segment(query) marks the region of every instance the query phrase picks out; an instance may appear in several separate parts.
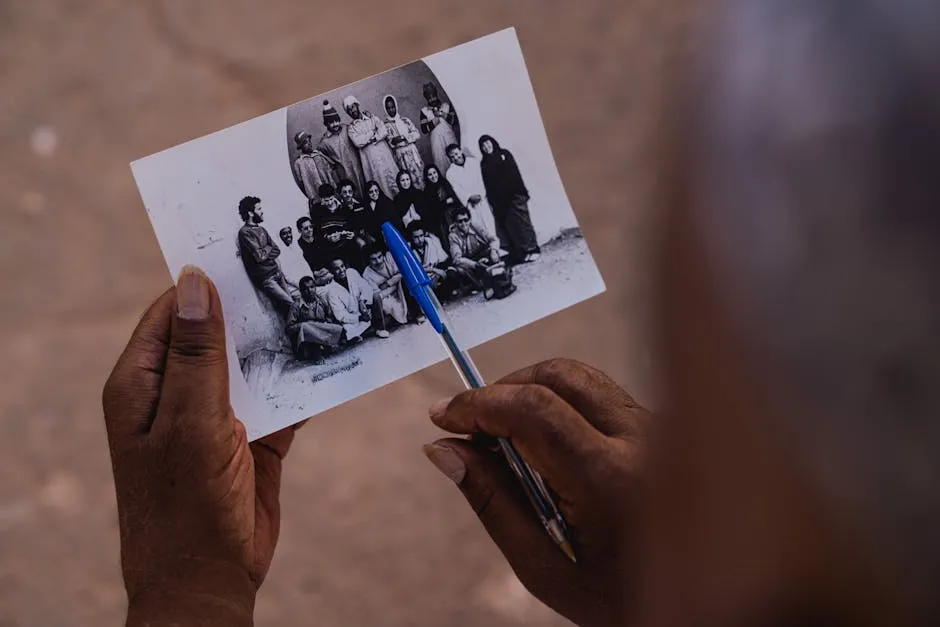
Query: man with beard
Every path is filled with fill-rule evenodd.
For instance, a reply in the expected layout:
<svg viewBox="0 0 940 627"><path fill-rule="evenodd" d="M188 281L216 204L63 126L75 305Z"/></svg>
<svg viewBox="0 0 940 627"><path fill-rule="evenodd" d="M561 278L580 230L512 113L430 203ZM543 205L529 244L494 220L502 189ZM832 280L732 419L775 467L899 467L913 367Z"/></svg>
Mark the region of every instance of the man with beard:
<svg viewBox="0 0 940 627"><path fill-rule="evenodd" d="M348 126L343 124L339 114L329 101L325 99L323 109L323 122L327 129L321 138L318 147L321 152L332 159L340 165L344 172L343 176L353 181L357 190L364 189L365 182L359 150L350 139Z"/></svg>
<svg viewBox="0 0 940 627"><path fill-rule="evenodd" d="M280 254L280 250L262 224L263 214L260 197L246 196L239 203L239 213L244 223L238 233L238 250L247 274L253 285L267 296L283 316L295 302L290 294L290 286L279 266L277 260Z"/></svg>

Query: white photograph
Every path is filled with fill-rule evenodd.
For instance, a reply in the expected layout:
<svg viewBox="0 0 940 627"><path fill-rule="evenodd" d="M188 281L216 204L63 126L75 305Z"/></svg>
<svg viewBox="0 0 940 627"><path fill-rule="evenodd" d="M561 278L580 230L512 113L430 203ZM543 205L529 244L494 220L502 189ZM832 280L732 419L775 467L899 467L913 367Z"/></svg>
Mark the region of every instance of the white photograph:
<svg viewBox="0 0 940 627"><path fill-rule="evenodd" d="M424 266L460 341L471 348L605 291L604 284L568 200L553 157L515 32L508 29L334 90L132 163L139 191L172 274L188 263L201 267L216 284L222 301L228 339L233 407L252 440L305 419L447 358L444 348L407 289L380 232L387 221L400 230Z"/></svg>

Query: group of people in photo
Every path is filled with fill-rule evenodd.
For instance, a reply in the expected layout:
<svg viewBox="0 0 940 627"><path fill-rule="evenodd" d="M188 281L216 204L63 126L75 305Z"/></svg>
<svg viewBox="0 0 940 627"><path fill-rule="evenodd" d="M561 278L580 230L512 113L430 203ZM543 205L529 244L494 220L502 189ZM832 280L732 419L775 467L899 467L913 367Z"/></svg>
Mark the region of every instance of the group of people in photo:
<svg viewBox="0 0 940 627"><path fill-rule="evenodd" d="M380 227L388 221L403 233L428 274L438 298L445 303L462 296L483 293L486 299L502 298L514 292L511 266L536 261L541 254L528 210L529 193L512 153L489 134L479 137L480 158L473 156L457 142L456 114L450 105L440 101L435 85L428 83L422 89L428 105L421 110L420 129L399 113L397 99L390 94L383 99L387 116L384 122L365 109L353 95L342 102L351 121L345 124L327 100L322 113L326 132L315 147L311 133L301 130L293 136L298 152L292 168L308 202L308 213L278 231L283 251L264 226L262 199L250 195L241 200L238 208L243 224L238 234L238 253L254 286L278 310L297 359L314 360L371 336L388 339L392 330L403 325L424 323L424 317L405 289L397 265L385 246ZM433 162L426 164L416 144L422 132L429 135Z"/></svg>

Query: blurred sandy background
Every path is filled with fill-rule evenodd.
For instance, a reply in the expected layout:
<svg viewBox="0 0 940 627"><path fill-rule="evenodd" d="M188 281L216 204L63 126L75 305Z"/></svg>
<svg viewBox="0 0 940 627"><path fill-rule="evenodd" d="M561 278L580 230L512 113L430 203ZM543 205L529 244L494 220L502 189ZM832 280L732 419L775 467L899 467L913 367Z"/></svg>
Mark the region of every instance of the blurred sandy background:
<svg viewBox="0 0 940 627"><path fill-rule="evenodd" d="M0 627L120 624L125 601L119 575L115 506L100 406L100 388L143 308L171 283L127 166L131 160L507 26L516 26L564 182L610 291L605 295L477 349L478 364L490 379L537 360L562 355L583 359L609 371L643 402L653 401L648 328L650 297L647 256L651 240L653 171L649 151L659 129L661 92L671 52L684 40L695 2L682 0L572 1L543 0L368 3L209 0L0 0L0 254L3 294L0 325ZM288 459L283 497L285 519L279 551L258 603L257 625L561 625L566 623L528 596L489 541L460 495L423 457L419 446L439 435L425 418L428 404L459 389L455 373L444 363L321 416L302 430Z"/></svg>

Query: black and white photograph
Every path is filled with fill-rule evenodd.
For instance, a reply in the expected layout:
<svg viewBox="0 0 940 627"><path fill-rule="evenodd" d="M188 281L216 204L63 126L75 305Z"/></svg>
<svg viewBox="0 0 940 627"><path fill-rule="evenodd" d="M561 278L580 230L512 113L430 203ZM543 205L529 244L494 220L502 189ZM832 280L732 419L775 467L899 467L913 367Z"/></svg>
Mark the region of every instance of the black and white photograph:
<svg viewBox="0 0 940 627"><path fill-rule="evenodd" d="M201 266L220 289L228 337L233 407L254 440L447 358L437 336L408 290L381 233L382 224L390 223L401 232L430 277L434 291L463 342L471 348L605 291L604 285L566 195L554 161L515 32L511 28L345 86L132 163L133 172L171 273L190 263Z"/></svg>

